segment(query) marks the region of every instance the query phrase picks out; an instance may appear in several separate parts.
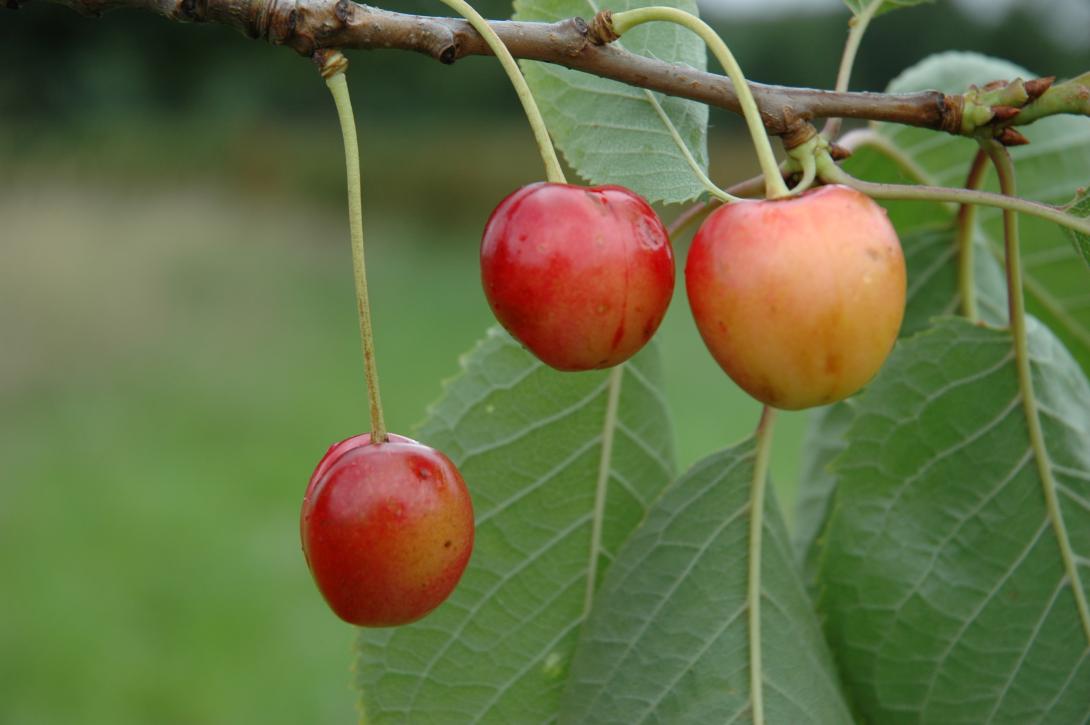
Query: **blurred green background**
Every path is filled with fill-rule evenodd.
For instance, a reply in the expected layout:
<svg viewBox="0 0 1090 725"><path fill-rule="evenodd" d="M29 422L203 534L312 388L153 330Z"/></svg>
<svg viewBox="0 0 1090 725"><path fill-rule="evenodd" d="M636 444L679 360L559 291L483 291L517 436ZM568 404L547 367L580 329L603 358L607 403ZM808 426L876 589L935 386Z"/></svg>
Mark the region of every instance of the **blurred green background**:
<svg viewBox="0 0 1090 725"><path fill-rule="evenodd" d="M308 474L328 444L366 428L344 209L343 160L332 103L310 62L217 27L176 25L142 13L118 13L93 21L58 6L36 3L0 13L0 271L0 724L73 723L343 723L355 720L349 665L352 631L327 612L309 579L296 539L298 508ZM449 69L413 53L356 53L350 77L362 131L366 224L379 359L390 428L409 432L491 319L478 285L476 253L483 221L500 197L541 175L533 144L495 62L470 58ZM876 24L863 49L854 87L880 89L891 75L933 51L954 47L998 54L1064 76L1090 67L1087 51L1040 17L1047 4L1026 2L983 23L976 3L921 8ZM803 3L805 12L786 21L722 0L713 16L753 79L828 87L834 78L847 15L833 2ZM701 346L679 293L660 335L683 465L748 433L758 412L717 369ZM736 119L713 113L713 175L724 184L756 170ZM792 494L804 416L783 418L773 469L783 498ZM504 2L480 4L493 18L510 14ZM395 9L434 13L432 4L414 1Z"/></svg>

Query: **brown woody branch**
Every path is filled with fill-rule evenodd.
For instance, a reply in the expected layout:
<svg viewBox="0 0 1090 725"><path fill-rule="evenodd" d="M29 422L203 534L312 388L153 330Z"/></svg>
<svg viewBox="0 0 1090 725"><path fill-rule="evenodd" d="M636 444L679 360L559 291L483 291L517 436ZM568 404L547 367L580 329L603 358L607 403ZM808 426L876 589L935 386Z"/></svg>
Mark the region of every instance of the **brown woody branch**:
<svg viewBox="0 0 1090 725"><path fill-rule="evenodd" d="M411 15L383 10L345 0L54 0L49 0L92 16L120 8L152 11L176 22L209 22L231 26L249 37L287 46L307 57L324 48L357 49L391 48L421 52L447 64L469 55L490 55L487 45L467 23L459 19ZM496 21L491 24L515 57L549 62L641 87L741 112L731 81L722 76L637 55L613 45L601 44L582 18L574 18L554 23ZM843 93L751 83L752 88L769 132L782 135L799 124L818 118L838 117L878 120L962 133L962 98L933 91L909 94ZM32 0L0 0L13 9Z"/></svg>

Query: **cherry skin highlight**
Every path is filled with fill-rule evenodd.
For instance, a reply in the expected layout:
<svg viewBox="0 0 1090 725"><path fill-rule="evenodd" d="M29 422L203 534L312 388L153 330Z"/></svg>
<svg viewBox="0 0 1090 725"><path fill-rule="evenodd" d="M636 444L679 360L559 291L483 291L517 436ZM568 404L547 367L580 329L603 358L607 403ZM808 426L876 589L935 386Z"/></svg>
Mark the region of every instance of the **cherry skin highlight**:
<svg viewBox="0 0 1090 725"><path fill-rule="evenodd" d="M838 401L858 391L877 373L895 343L904 313L906 289L905 263L900 243L885 211L864 194L844 186L823 186L788 199L730 203L713 212L696 233L686 262L686 285L692 313L703 340L717 362L739 386L759 401L781 409L800 409Z"/></svg>
<svg viewBox="0 0 1090 725"><path fill-rule="evenodd" d="M416 621L435 609L451 594L468 563L474 541L474 522L471 500L464 481L453 463L443 453L402 436L390 435L386 442L373 444L366 433L332 446L318 465L308 485L301 512L301 535L304 554L317 586L331 609L342 619L357 626L376 627L396 626Z"/></svg>
<svg viewBox="0 0 1090 725"><path fill-rule="evenodd" d="M558 370L579 371L615 366L632 356L649 341L663 319L673 292L675 278L673 253L666 230L649 204L633 192L618 186L585 187L552 183L538 183L521 188L504 199L493 212L485 228L481 248L481 269L484 292L497 320L540 360Z"/></svg>

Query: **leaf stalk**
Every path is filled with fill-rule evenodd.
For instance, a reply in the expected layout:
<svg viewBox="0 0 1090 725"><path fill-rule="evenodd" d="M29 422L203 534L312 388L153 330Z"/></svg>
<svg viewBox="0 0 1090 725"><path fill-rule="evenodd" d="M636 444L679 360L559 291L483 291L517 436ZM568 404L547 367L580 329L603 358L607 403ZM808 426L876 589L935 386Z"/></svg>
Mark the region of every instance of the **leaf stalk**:
<svg viewBox="0 0 1090 725"><path fill-rule="evenodd" d="M764 725L763 675L761 635L761 595L762 535L769 464L772 445L775 409L764 405L756 432L756 457L751 487L747 602L750 663L750 694L753 725Z"/></svg>
<svg viewBox="0 0 1090 725"><path fill-rule="evenodd" d="M977 190L920 185L905 185L868 182L850 175L838 166L828 154L820 154L817 160L818 177L828 183L839 183L856 189L876 199L927 201L977 204L1026 214L1048 220L1067 228L1090 234L1090 218L1079 218L1065 212L1057 207L1016 197Z"/></svg>
<svg viewBox="0 0 1090 725"><path fill-rule="evenodd" d="M971 322L977 322L979 318L979 311L976 298L975 285L973 234L975 226L977 204L964 203L959 207L956 223L955 242L958 254L958 286L963 315ZM965 189L976 190L981 186L988 159L986 152L981 148L972 161L965 185Z"/></svg>
<svg viewBox="0 0 1090 725"><path fill-rule="evenodd" d="M1014 211L1007 209L1003 213L1009 319L1013 341L1019 383L1030 441L1041 482L1048 517L1057 540L1067 581L1072 588L1077 610L1088 646L1090 646L1090 609L1064 519L1060 508L1052 464L1044 438L1033 382L1028 346L1020 254L1018 218ZM997 172L1001 190L1004 194L1013 196L1017 193L1014 166L1008 151L996 141L986 141L982 143Z"/></svg>
<svg viewBox="0 0 1090 725"><path fill-rule="evenodd" d="M885 0L873 0L857 15L853 16L849 23L849 32L842 55L835 86L835 92L847 92L854 63L863 37L872 19ZM821 133L827 139L834 139L840 131L842 124L842 117L831 117L826 123Z"/></svg>

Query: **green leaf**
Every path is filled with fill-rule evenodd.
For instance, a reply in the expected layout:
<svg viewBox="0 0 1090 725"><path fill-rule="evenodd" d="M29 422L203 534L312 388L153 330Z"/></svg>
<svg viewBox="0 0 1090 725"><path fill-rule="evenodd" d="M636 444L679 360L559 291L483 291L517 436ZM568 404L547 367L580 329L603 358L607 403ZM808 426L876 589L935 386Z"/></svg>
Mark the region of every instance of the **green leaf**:
<svg viewBox="0 0 1090 725"><path fill-rule="evenodd" d="M419 432L419 438L447 453L460 468L473 497L477 525L475 549L467 571L451 598L423 621L401 628L360 631L357 670L367 722L449 723L454 722L521 723L553 721L588 599L588 582L595 567L597 582L655 497L674 476L673 436L664 401L659 358L653 346L612 371L572 374L553 371L534 359L505 334L496 329L462 361L463 372L448 385ZM595 552L592 536L596 523L601 525L600 547ZM612 442L612 453L603 461L607 440ZM611 394L616 396L615 414L611 412Z"/></svg>
<svg viewBox="0 0 1090 725"><path fill-rule="evenodd" d="M901 239L906 259L908 283L905 316L900 333L900 337L908 337L931 326L932 318L960 313L961 309L961 296L958 288L956 235L953 223L949 222L934 228L921 227L902 235ZM994 324L1005 324L1007 319L1005 278L1002 269L984 244L985 240L980 234L974 237L974 252L973 261L976 298L980 315L984 321Z"/></svg>
<svg viewBox="0 0 1090 725"><path fill-rule="evenodd" d="M846 434L855 417L852 398L845 401L813 410L808 418L800 469L800 482L797 495L792 542L796 557L808 584L812 584L817 575L818 558L821 550L821 537L830 514L838 480L831 468L831 462L847 447Z"/></svg>
<svg viewBox="0 0 1090 725"><path fill-rule="evenodd" d="M523 60L522 67L553 138L569 164L580 176L594 184L614 183L628 187L653 202L684 202L700 196L705 189L685 159L685 148L702 170L707 171L707 140L708 108L704 104L651 92L551 64ZM615 44L632 52L703 70L706 65L706 50L697 35L675 24L662 22L636 27ZM514 0L516 20L556 21L575 16L590 18L602 8L593 0ZM608 5L615 12L652 4L670 5L697 14L695 0L666 0L661 3L619 0ZM675 134L683 141L679 147Z"/></svg>
<svg viewBox="0 0 1090 725"><path fill-rule="evenodd" d="M755 445L753 439L699 461L657 501L609 571L578 647L560 721L628 724L640 722L689 723L723 723L749 720L751 666L747 625L747 582L750 485L754 473ZM774 498L770 495L765 507L762 561L762 674L766 722L773 723L845 723L851 721L809 598L793 564L787 534Z"/></svg>
<svg viewBox="0 0 1090 725"><path fill-rule="evenodd" d="M1090 193L1085 189L1080 189L1073 201L1065 207L1068 213L1083 218L1090 217ZM1090 267L1090 236L1076 231L1068 229L1069 236L1076 250L1086 263ZM1090 306L1090 295L1086 296L1086 304Z"/></svg>
<svg viewBox="0 0 1090 725"><path fill-rule="evenodd" d="M933 2L935 0L879 0L882 4L876 12L875 16L880 15L895 10ZM845 4L854 15L859 15L875 0L844 0Z"/></svg>
<svg viewBox="0 0 1090 725"><path fill-rule="evenodd" d="M1029 337L1032 373L1047 449L1045 464L1055 478L1060 520L1064 522L1076 567L1066 569L1056 528L1048 515L1037 455L1030 443L1009 333L956 319L941 320L930 330L900 343L875 383L856 401L857 415L848 437L850 443L834 467L840 483L828 529L820 574L826 630L854 700L868 722L896 723L1085 722L1090 714L1090 635L1077 607L1075 586L1087 593L1090 572L1090 387L1077 364L1048 329L1030 318Z"/></svg>
<svg viewBox="0 0 1090 725"><path fill-rule="evenodd" d="M1028 308L1057 332L1083 366L1090 372L1090 300L1087 296L1086 271L1063 228L1046 221L1023 215L1020 220ZM1033 142L1029 145L1013 149L1020 196L1048 203L1060 204L1070 199L1075 189L1086 183L1086 169L1090 167L1090 118L1058 115L1019 129ZM973 140L895 124L877 124L873 126L891 145L925 173L925 183L963 187L971 159L979 147ZM895 93L934 89L950 93L963 93L970 84L982 84L995 79L1031 78L1035 75L1008 62L970 53L951 52L932 56L911 68L892 82L888 90ZM954 219L956 206L915 202L896 202L888 205L894 224L903 235L912 229ZM999 210L982 207L977 219L982 233L996 258L1002 257L1002 219ZM855 173L871 171L878 177L904 176L889 159L878 161L872 156L849 166ZM993 173L984 188L998 191Z"/></svg>

